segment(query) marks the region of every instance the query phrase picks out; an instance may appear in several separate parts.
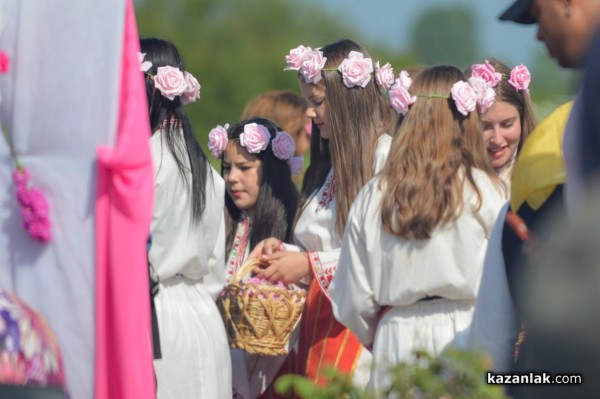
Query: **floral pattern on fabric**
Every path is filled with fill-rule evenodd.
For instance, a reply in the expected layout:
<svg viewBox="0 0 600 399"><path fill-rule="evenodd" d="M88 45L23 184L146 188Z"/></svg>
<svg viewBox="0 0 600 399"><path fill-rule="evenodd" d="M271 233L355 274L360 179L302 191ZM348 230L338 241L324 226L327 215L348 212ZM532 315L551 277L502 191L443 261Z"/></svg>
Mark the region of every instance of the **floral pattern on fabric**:
<svg viewBox="0 0 600 399"><path fill-rule="evenodd" d="M45 319L10 292L0 288L0 383L6 384L44 386L65 386L63 363L56 336Z"/></svg>
<svg viewBox="0 0 600 399"><path fill-rule="evenodd" d="M331 170L330 173L325 181L323 191L321 196L319 200L318 206L316 212L323 210L329 209L329 204L333 201L335 197L334 184L334 176Z"/></svg>
<svg viewBox="0 0 600 399"><path fill-rule="evenodd" d="M226 282L229 283L234 275L243 263L246 253L246 249L251 228L250 220L246 213L242 213L241 219L238 223L236 233L229 256L226 267Z"/></svg>

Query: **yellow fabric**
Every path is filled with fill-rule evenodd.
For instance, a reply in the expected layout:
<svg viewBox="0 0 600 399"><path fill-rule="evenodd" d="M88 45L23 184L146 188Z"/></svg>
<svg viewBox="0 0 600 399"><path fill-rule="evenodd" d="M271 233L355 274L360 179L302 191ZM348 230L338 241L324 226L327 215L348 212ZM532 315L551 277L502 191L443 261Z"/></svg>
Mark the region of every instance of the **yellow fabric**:
<svg viewBox="0 0 600 399"><path fill-rule="evenodd" d="M515 213L526 201L532 209L537 210L550 196L558 184L563 184L565 180L565 172L562 148L563 134L573 103L571 101L560 106L549 115L543 119L527 138L518 156L513 169L511 183L511 208Z"/></svg>

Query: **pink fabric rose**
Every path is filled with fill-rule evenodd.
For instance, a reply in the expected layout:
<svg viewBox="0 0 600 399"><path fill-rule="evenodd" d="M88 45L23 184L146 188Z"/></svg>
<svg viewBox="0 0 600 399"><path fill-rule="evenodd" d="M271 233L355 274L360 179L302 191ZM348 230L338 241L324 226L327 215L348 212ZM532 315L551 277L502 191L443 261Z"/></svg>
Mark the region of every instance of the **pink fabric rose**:
<svg viewBox="0 0 600 399"><path fill-rule="evenodd" d="M411 96L408 90L410 86L409 82L411 81L406 72L405 75L400 74L404 77L402 78L399 77L392 86L388 94L390 102L393 108L400 114L404 115L408 112L410 105L416 101L416 96Z"/></svg>
<svg viewBox="0 0 600 399"><path fill-rule="evenodd" d="M301 155L300 156L292 157L288 160L288 163L290 167L292 177L298 175L302 172L304 164L304 157L305 156Z"/></svg>
<svg viewBox="0 0 600 399"><path fill-rule="evenodd" d="M380 66L379 61L377 61L376 66L376 71L375 75L378 83L381 89L384 91L388 91L393 84L395 79L393 70L392 66L388 63L381 67Z"/></svg>
<svg viewBox="0 0 600 399"><path fill-rule="evenodd" d="M525 65L521 64L512 69L508 83L512 85L517 91L522 90L529 94L529 90L528 89L531 79L530 73L528 69Z"/></svg>
<svg viewBox="0 0 600 399"><path fill-rule="evenodd" d="M189 72L185 71L184 74L186 85L186 89L181 98L182 103L185 105L195 101L200 98L200 92L201 86L195 77Z"/></svg>
<svg viewBox="0 0 600 399"><path fill-rule="evenodd" d="M337 69L342 73L343 81L346 87L350 88L357 86L366 87L371 79L371 73L373 73L373 64L371 58L364 58L363 54L355 51L351 51L346 59L344 59Z"/></svg>
<svg viewBox="0 0 600 399"><path fill-rule="evenodd" d="M323 55L322 51L318 50L312 50L307 53L300 69L300 72L304 78L305 82L308 84L316 84L322 79L321 72L327 59Z"/></svg>
<svg viewBox="0 0 600 399"><path fill-rule="evenodd" d="M493 104L495 99L496 93L494 89L482 78L473 76L469 79L469 83L473 88L477 95L477 105L478 111L482 114L486 112Z"/></svg>
<svg viewBox="0 0 600 399"><path fill-rule="evenodd" d="M487 59L484 64L473 64L471 67L471 76L476 77L482 78L486 82L492 87L497 86L500 82L502 78L502 74L497 72Z"/></svg>
<svg viewBox="0 0 600 399"><path fill-rule="evenodd" d="M466 116L470 112L474 111L477 106L477 94L468 82L462 81L457 81L453 86L451 90L451 94L457 108L460 113Z"/></svg>
<svg viewBox="0 0 600 399"><path fill-rule="evenodd" d="M10 68L10 58L6 53L5 51L0 51L0 73L8 73Z"/></svg>
<svg viewBox="0 0 600 399"><path fill-rule="evenodd" d="M294 154L295 150L295 141L286 131L281 131L276 134L276 137L272 140L271 144L274 155L278 158L282 160L287 160L291 158Z"/></svg>
<svg viewBox="0 0 600 399"><path fill-rule="evenodd" d="M407 71L403 70L399 73L399 78L395 81L398 83L407 90L409 90L412 84L412 80L409 75Z"/></svg>
<svg viewBox="0 0 600 399"><path fill-rule="evenodd" d="M158 89L164 97L172 101L177 96L179 96L185 92L187 85L184 75L180 69L168 66L157 67L157 73L154 79L155 88Z"/></svg>
<svg viewBox="0 0 600 399"><path fill-rule="evenodd" d="M22 170L17 169L13 173L13 179L17 186L16 193L16 197L21 207L20 212L23 219L23 227L31 237L43 243L50 241L51 237L51 225L49 215L49 208L47 200L44 193L36 187L29 187L29 173L26 169Z"/></svg>
<svg viewBox="0 0 600 399"><path fill-rule="evenodd" d="M284 69L284 71L291 70L296 70L296 71L300 70L307 55L312 49L310 47L306 47L301 45L296 48L292 49L289 53L285 58L287 65Z"/></svg>
<svg viewBox="0 0 600 399"><path fill-rule="evenodd" d="M140 64L140 71L145 72L147 72L152 66L153 65L152 62L148 61L144 61L144 56L145 58L146 53L144 53L138 52L138 60Z"/></svg>
<svg viewBox="0 0 600 399"><path fill-rule="evenodd" d="M254 123L249 123L244 126L244 132L240 134L240 144L250 153L258 153L266 149L269 143L270 139L270 134L268 130L265 126Z"/></svg>
<svg viewBox="0 0 600 399"><path fill-rule="evenodd" d="M209 149L212 153L215 158L220 159L227 146L228 142L228 136L227 131L229 127L229 124L225 124L225 126L221 126L219 125L211 130L208 135L209 139L208 146Z"/></svg>

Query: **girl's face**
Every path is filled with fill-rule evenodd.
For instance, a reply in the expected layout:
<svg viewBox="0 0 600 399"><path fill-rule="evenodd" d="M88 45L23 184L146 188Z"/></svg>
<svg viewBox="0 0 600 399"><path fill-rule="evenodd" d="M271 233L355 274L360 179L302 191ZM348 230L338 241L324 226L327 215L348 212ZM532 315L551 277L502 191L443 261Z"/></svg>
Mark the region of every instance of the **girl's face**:
<svg viewBox="0 0 600 399"><path fill-rule="evenodd" d="M222 170L227 192L238 209L247 211L250 216L252 216L256 205L260 189L261 172L261 160L256 156L247 152L248 151L237 142L229 141L223 155Z"/></svg>
<svg viewBox="0 0 600 399"><path fill-rule="evenodd" d="M306 116L313 120L320 131L320 136L324 139L329 139L331 134L330 125L329 110L326 101L326 90L324 84L320 82L319 84L308 84L301 78L299 79L300 85L300 90L302 95L307 102L308 106L306 112Z"/></svg>
<svg viewBox="0 0 600 399"><path fill-rule="evenodd" d="M491 108L484 113L481 118L483 127L484 139L490 160L493 167L497 170L512 161L517 151L521 136L521 124L519 110L511 103L496 101Z"/></svg>

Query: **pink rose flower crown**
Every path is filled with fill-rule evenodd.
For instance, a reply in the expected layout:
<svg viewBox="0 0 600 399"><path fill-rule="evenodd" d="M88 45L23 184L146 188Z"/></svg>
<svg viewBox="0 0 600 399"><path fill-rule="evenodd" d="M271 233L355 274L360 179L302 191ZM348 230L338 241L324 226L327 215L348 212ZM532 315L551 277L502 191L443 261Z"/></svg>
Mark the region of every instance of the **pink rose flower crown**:
<svg viewBox="0 0 600 399"><path fill-rule="evenodd" d="M496 72L494 67L486 60L484 64L472 64L471 69L472 73L467 82L459 81L454 84L449 96L430 94L421 94L411 95L409 91L412 80L406 71L401 71L398 77L391 86L388 91L389 100L392 106L399 114L406 115L412 103L414 103L417 97L434 98L452 98L458 111L465 116L476 110L480 113L484 113L493 105L496 94L494 89L501 81L503 77L501 73ZM518 91L522 91L529 96L528 88L531 80L530 74L526 66L521 64L517 66L511 71L508 83Z"/></svg>
<svg viewBox="0 0 600 399"><path fill-rule="evenodd" d="M471 67L471 77L469 81L471 85L475 90L478 98L477 103L479 112L484 113L492 106L495 99L495 89L500 83L504 77L501 73L497 72L487 59L483 64L473 64ZM531 76L528 69L525 65L521 64L513 68L507 78L507 82L518 91L523 91L525 95L529 95L529 85L531 81Z"/></svg>
<svg viewBox="0 0 600 399"><path fill-rule="evenodd" d="M278 159L287 161L293 174L298 171L298 159L294 158L295 148L295 142L291 135L283 130L277 132L275 137L271 138L268 128L260 124L254 123L247 123L239 137L239 144L252 154L257 154L267 149L270 143L272 152ZM218 125L209 132L209 137L208 148L216 159L221 159L229 141L228 136L229 123L223 126Z"/></svg>
<svg viewBox="0 0 600 399"><path fill-rule="evenodd" d="M186 71L182 71L178 68L170 66L162 66L157 68L155 76L148 72L153 65L151 61L144 61L146 53L138 53L138 60L140 64L140 70L150 77L154 83L154 87L159 90L162 96L172 101L177 97L180 97L181 101L184 105L197 101L200 97L201 86L197 79L190 73Z"/></svg>
<svg viewBox="0 0 600 399"><path fill-rule="evenodd" d="M286 66L283 71L297 71L304 79L307 84L318 84L322 78L322 71L338 71L341 75L344 85L349 89L357 87L365 88L371 81L374 76L381 93L386 93L390 88L394 82L394 74L392 66L388 63L380 67L379 60L374 64L372 58L366 58L361 52L351 51L345 59L340 64L337 68L323 68L327 60L320 49L314 49L301 45L296 48L290 50L289 54L285 56Z"/></svg>

